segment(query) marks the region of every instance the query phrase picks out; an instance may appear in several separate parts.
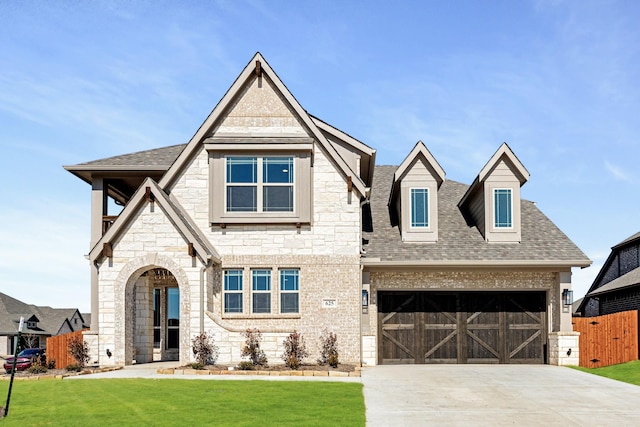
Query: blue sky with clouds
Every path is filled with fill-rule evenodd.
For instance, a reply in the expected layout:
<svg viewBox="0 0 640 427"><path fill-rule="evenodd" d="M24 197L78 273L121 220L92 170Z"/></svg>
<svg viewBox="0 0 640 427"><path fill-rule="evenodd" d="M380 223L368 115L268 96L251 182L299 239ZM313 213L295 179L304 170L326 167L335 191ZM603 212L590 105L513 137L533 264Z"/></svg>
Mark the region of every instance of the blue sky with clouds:
<svg viewBox="0 0 640 427"><path fill-rule="evenodd" d="M30 303L90 310L89 266L83 255L89 251L90 187L64 170L62 166L125 153L187 142L256 51L260 51L305 109L378 150L377 164L399 164L419 139L425 143L451 179L469 184L503 141L507 142L532 174L522 191L524 198L532 200L594 261L593 267L573 272L576 297L585 293L609 252L611 246L640 230L640 171L640 26L640 3L632 1L294 1L27 1L0 1L0 179L0 291Z"/></svg>

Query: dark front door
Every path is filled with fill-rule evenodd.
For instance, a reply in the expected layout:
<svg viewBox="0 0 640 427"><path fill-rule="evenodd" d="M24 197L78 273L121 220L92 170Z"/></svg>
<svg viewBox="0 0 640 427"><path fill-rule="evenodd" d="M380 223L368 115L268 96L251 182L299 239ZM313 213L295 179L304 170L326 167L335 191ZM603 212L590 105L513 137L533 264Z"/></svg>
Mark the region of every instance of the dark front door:
<svg viewBox="0 0 640 427"><path fill-rule="evenodd" d="M378 298L379 328L379 360L381 364L419 363L544 363L544 352L546 340L545 307L545 292L380 292Z"/></svg>

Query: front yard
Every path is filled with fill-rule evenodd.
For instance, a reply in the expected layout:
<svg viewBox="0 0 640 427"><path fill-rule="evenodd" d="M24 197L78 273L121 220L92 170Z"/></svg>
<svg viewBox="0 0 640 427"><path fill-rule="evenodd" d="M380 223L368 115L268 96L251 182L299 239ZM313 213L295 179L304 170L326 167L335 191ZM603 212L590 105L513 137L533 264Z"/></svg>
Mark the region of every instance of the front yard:
<svg viewBox="0 0 640 427"><path fill-rule="evenodd" d="M263 425L292 426L365 426L365 409L361 383L322 382L220 381L125 379L86 380L59 380L18 381L14 383L8 417L0 420L0 426L74 426L99 425L104 426L143 425L167 426L176 425L222 425L245 426ZM0 382L0 400L4 406L9 382Z"/></svg>
<svg viewBox="0 0 640 427"><path fill-rule="evenodd" d="M574 367L575 369L594 374L640 386L640 360L599 368L594 368Z"/></svg>

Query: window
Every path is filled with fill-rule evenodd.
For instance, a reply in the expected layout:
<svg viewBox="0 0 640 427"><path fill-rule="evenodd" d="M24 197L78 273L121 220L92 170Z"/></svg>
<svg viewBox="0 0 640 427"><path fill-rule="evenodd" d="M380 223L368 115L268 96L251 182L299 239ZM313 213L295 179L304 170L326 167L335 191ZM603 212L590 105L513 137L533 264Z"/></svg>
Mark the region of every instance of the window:
<svg viewBox="0 0 640 427"><path fill-rule="evenodd" d="M299 313L299 270L288 269L286 270L280 270L280 313Z"/></svg>
<svg viewBox="0 0 640 427"><path fill-rule="evenodd" d="M243 270L224 270L224 313L242 313L243 309Z"/></svg>
<svg viewBox="0 0 640 427"><path fill-rule="evenodd" d="M171 287L167 289L167 349L175 349L179 348L179 341L180 297L179 287Z"/></svg>
<svg viewBox="0 0 640 427"><path fill-rule="evenodd" d="M494 189L494 224L495 228L512 228L512 193L511 189Z"/></svg>
<svg viewBox="0 0 640 427"><path fill-rule="evenodd" d="M161 303L161 289L157 288L153 288L153 328L154 344L154 348L160 348L161 338L161 309L160 311Z"/></svg>
<svg viewBox="0 0 640 427"><path fill-rule="evenodd" d="M252 313L271 313L271 270L252 270Z"/></svg>
<svg viewBox="0 0 640 427"><path fill-rule="evenodd" d="M411 227L429 227L429 211L428 188L413 188L410 190L411 198Z"/></svg>
<svg viewBox="0 0 640 427"><path fill-rule="evenodd" d="M231 156L226 158L226 212L294 212L294 157L261 157Z"/></svg>
<svg viewBox="0 0 640 427"><path fill-rule="evenodd" d="M27 328L30 329L36 329L37 327L37 322L35 321L27 321Z"/></svg>

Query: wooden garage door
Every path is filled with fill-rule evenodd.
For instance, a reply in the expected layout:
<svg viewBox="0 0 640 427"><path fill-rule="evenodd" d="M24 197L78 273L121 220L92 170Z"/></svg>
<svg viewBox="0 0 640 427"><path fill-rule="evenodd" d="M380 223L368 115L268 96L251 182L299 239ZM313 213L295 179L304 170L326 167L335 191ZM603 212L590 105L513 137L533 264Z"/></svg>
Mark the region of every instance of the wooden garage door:
<svg viewBox="0 0 640 427"><path fill-rule="evenodd" d="M379 359L381 364L434 363L544 363L546 338L545 292L464 292L448 293L426 292L380 292L378 296L379 334Z"/></svg>

